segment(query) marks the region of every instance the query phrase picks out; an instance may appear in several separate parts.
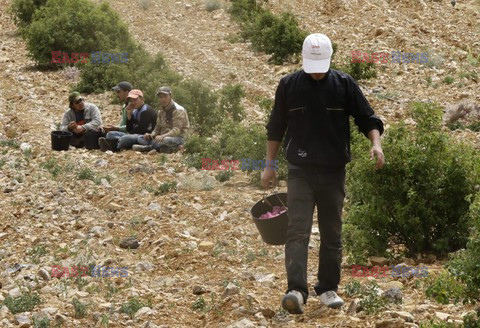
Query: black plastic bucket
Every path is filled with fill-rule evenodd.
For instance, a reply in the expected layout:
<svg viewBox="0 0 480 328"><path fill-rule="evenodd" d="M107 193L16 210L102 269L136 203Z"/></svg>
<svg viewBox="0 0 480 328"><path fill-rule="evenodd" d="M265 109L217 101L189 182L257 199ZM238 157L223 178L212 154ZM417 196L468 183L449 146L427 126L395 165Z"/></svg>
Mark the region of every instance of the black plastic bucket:
<svg viewBox="0 0 480 328"><path fill-rule="evenodd" d="M65 151L69 149L70 142L71 138L74 135L70 132L66 131L52 131L51 134L51 142L52 150L61 151L65 150Z"/></svg>
<svg viewBox="0 0 480 328"><path fill-rule="evenodd" d="M252 207L251 212L254 222L264 242L271 245L281 245L285 244L287 238L288 222L288 211L276 217L268 219L258 219L261 215L272 210L274 206L287 206L287 193L276 193L261 200Z"/></svg>
<svg viewBox="0 0 480 328"><path fill-rule="evenodd" d="M85 148L90 150L93 149L99 149L100 147L98 141L99 138L103 136L103 133L99 131L89 131L85 133Z"/></svg>

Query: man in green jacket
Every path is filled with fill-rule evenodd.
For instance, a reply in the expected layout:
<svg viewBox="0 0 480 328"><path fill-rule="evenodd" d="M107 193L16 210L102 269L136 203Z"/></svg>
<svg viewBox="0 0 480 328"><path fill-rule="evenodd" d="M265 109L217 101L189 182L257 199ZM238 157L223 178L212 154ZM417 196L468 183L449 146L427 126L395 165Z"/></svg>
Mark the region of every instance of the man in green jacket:
<svg viewBox="0 0 480 328"><path fill-rule="evenodd" d="M108 150L115 150L116 141L127 133L126 123L127 121L127 117L126 108L128 104L127 100L128 94L133 88L129 82L124 81L119 83L115 87L111 88L116 92L117 96L121 103L123 103L122 110L122 115L121 120L118 126L111 125L107 125L102 129L107 133L105 137L99 138L99 142L100 148L104 152Z"/></svg>

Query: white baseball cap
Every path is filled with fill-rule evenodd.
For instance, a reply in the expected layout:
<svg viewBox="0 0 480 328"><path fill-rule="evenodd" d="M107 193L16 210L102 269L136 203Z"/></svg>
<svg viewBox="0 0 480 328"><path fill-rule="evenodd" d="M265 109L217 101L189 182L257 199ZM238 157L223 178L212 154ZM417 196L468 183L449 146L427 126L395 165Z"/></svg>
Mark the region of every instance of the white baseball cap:
<svg viewBox="0 0 480 328"><path fill-rule="evenodd" d="M326 73L329 69L331 57L333 53L333 50L330 39L324 34L311 34L304 40L302 53L303 61L303 68L306 73Z"/></svg>

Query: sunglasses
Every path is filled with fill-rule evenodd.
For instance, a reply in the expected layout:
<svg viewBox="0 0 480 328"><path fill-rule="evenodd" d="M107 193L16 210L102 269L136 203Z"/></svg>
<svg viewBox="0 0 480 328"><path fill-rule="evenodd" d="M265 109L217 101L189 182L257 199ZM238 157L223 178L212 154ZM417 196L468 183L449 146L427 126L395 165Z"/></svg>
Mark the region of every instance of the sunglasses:
<svg viewBox="0 0 480 328"><path fill-rule="evenodd" d="M78 104L79 104L85 100L82 98L80 98L73 103Z"/></svg>

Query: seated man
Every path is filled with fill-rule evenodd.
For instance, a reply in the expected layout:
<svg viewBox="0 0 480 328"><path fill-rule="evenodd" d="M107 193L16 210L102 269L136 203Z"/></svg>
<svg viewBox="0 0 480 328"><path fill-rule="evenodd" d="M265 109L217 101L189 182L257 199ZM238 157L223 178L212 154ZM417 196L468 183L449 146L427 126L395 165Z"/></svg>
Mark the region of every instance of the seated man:
<svg viewBox="0 0 480 328"><path fill-rule="evenodd" d="M129 102L128 106L126 108L127 117L126 126L127 132L130 133L119 138L117 147L119 150L124 149L130 149L137 141L138 137L147 133L151 133L155 127L157 116L157 112L149 105L144 103L144 99L142 91L137 89L133 89L129 93L127 98Z"/></svg>
<svg viewBox="0 0 480 328"><path fill-rule="evenodd" d="M181 106L172 100L171 91L170 87L160 87L156 94L159 98L160 104L160 108L155 129L151 134L147 133L143 136L140 136L137 141L139 145L134 145L133 150L142 151L148 151L154 149L160 152L170 152L175 151L178 147L184 143L184 139L189 128L189 120L186 110Z"/></svg>
<svg viewBox="0 0 480 328"><path fill-rule="evenodd" d="M101 151L113 150L116 149L117 142L120 137L124 136L127 132L126 125L127 117L126 108L128 104L127 99L129 92L133 89L131 84L128 82L121 82L117 85L111 89L116 91L117 96L121 103L123 103L122 110L122 117L120 122L118 126L110 125L104 126L104 131L108 134L104 137L99 138L99 144Z"/></svg>
<svg viewBox="0 0 480 328"><path fill-rule="evenodd" d="M85 147L87 138L98 139L101 133L102 120L100 112L97 106L91 103L84 102L83 98L79 92L74 92L69 95L69 110L64 114L60 130L65 131L69 131L73 133L73 136L70 141L70 145L71 145L77 148L81 148ZM93 144L97 145L98 141Z"/></svg>

